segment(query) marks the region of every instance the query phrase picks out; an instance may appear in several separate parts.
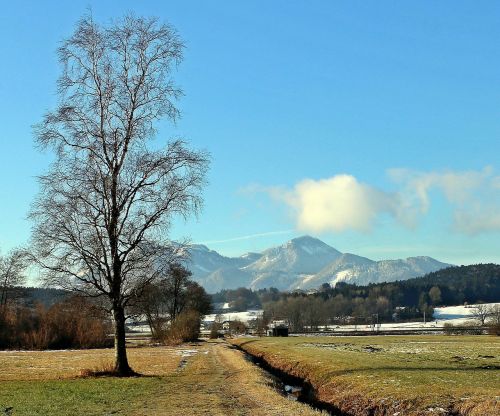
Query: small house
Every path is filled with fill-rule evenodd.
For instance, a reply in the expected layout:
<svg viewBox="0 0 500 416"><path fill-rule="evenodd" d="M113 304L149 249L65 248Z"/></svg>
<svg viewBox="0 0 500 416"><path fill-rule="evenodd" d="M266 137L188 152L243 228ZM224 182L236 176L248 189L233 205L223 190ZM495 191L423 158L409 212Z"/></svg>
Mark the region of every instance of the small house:
<svg viewBox="0 0 500 416"><path fill-rule="evenodd" d="M286 321L280 320L276 320L271 322L268 326L267 334L268 336L279 337L288 337L289 331L289 327Z"/></svg>

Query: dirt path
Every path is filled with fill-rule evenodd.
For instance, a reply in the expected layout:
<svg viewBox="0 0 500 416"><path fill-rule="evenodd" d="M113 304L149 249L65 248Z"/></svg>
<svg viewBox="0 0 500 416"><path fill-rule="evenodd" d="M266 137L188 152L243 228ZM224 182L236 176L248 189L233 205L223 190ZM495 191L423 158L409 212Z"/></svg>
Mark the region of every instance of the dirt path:
<svg viewBox="0 0 500 416"><path fill-rule="evenodd" d="M140 415L183 415L187 416L208 415L250 415L254 416L279 415L298 415L311 416L320 414L306 405L288 400L270 387L270 381L259 368L245 360L241 352L233 349L224 342L209 342L193 348L192 355L185 357L186 364L178 369L175 374L167 378L165 383L154 399L144 403L144 407L133 414Z"/></svg>

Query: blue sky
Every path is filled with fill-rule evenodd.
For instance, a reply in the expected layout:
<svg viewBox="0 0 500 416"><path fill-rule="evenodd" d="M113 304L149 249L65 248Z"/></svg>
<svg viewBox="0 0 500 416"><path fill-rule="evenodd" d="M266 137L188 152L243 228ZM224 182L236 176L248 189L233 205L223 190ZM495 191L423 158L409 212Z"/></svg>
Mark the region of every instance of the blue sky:
<svg viewBox="0 0 500 416"><path fill-rule="evenodd" d="M34 149L32 127L55 102L55 82L60 71L55 52L59 42L71 33L78 18L91 6L96 20L104 23L129 11L148 16L155 15L175 26L187 44L185 58L175 77L187 95L178 103L183 115L176 126L161 123L157 140L160 145L173 136L183 136L195 147L209 150L213 157L203 212L186 223L176 220L171 237L188 236L230 256L260 250L303 234L315 235L340 250L378 259L426 255L457 264L500 260L500 3L493 1L376 1L111 1L84 1L64 2L17 1L2 5L0 20L0 122L0 250L5 251L29 240L30 225L25 216L37 191L36 176L46 170L51 156Z"/></svg>

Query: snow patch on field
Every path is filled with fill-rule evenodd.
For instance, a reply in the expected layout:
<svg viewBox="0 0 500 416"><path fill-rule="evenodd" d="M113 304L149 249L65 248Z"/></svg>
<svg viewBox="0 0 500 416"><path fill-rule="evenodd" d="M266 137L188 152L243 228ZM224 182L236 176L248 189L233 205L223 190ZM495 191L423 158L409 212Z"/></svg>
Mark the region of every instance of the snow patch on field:
<svg viewBox="0 0 500 416"><path fill-rule="evenodd" d="M429 322L406 322L390 323L386 323L375 325L364 324L352 325L329 325L326 329L331 330L344 332L355 331L372 331L376 330L383 331L397 330L416 329L435 328L438 326L442 326L443 324L436 321Z"/></svg>
<svg viewBox="0 0 500 416"><path fill-rule="evenodd" d="M220 314L223 321L233 321L237 320L245 323L262 317L263 310L250 310L243 312L232 312ZM211 323L215 321L217 315L215 314L205 315L204 322L207 323Z"/></svg>
<svg viewBox="0 0 500 416"><path fill-rule="evenodd" d="M177 353L177 354L182 356L183 357L190 357L198 353L198 351L196 350L189 349L185 349L183 350L179 350Z"/></svg>
<svg viewBox="0 0 500 416"><path fill-rule="evenodd" d="M376 330L383 331L434 328L442 328L446 322L457 326L473 323L477 323L474 317L475 310L474 309L475 305L460 305L455 306L436 308L434 310L433 320L426 322L408 322L386 323L375 325L360 324L356 325L328 325L325 329L344 332L355 331L372 331ZM500 303L483 304L491 308L496 305L500 305Z"/></svg>
<svg viewBox="0 0 500 416"><path fill-rule="evenodd" d="M447 307L435 308L433 316L435 319L444 320L468 319L472 319L475 312L475 305L460 305L458 306L451 306ZM500 305L500 303L490 303L488 304L484 304L485 306L492 307L496 305Z"/></svg>

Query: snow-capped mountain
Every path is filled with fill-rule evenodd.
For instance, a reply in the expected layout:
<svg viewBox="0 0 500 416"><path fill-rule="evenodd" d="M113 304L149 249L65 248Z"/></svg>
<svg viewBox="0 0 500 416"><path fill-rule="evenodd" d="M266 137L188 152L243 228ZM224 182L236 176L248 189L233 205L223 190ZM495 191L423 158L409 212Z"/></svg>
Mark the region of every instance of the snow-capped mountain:
<svg viewBox="0 0 500 416"><path fill-rule="evenodd" d="M223 256L203 245L191 245L189 250L190 254L190 259L188 262L188 267L195 277L207 276L211 273L222 268L242 268L258 260L263 255L256 253L248 253L238 257L232 258Z"/></svg>
<svg viewBox="0 0 500 416"><path fill-rule="evenodd" d="M311 279L301 284L300 288L305 289L315 288L326 282L333 286L339 282L354 283L358 285L366 285L372 283L387 282L399 280L406 280L415 277L422 276L428 273L450 266L449 264L442 263L430 257L411 257L406 259L375 261L362 257L350 254L344 254L341 258L329 265L318 273Z"/></svg>
<svg viewBox="0 0 500 416"><path fill-rule="evenodd" d="M193 278L206 288L210 294L223 289L231 289L244 286L254 289L275 287L281 290L310 289L319 287L323 283L335 284L342 281L361 285L386 281L405 280L450 266L429 257L413 257L405 259L376 261L349 253L342 253L318 239L306 235L292 240L280 246L268 249L261 253L248 253L242 256L233 258L223 256L203 245L191 245L191 260L188 265L193 274Z"/></svg>
<svg viewBox="0 0 500 416"><path fill-rule="evenodd" d="M308 236L304 236L290 241L281 246L269 249L263 252L261 258L255 262L245 267L244 270L250 272L254 277L250 285L251 288L256 289L270 287L295 288L297 280L314 274L341 256L340 252L319 240Z"/></svg>

